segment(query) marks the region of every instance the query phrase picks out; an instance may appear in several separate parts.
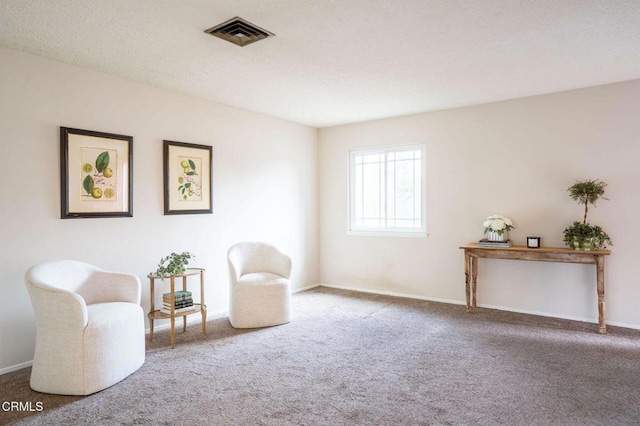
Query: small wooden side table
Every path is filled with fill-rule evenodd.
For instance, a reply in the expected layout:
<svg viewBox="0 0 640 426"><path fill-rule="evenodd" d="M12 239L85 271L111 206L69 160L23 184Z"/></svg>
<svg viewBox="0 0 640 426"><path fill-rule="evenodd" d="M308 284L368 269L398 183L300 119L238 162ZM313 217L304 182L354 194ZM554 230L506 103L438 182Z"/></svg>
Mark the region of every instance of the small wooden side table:
<svg viewBox="0 0 640 426"><path fill-rule="evenodd" d="M150 323L150 341L153 341L154 325L154 320L161 319L171 319L171 342L172 348L175 348L175 321L177 317L183 317L183 332L186 332L187 320L187 316L193 314L200 312L202 317L202 330L203 338L207 339L206 326L206 306L204 303L204 269L198 268L189 268L183 274L166 277L160 277L154 273L148 275L150 282L150 311L148 315ZM187 291L187 277L196 275L200 275L200 303L194 303L194 310L185 312L177 313L174 312L175 282L177 278L182 278L182 289ZM166 279L170 280L171 306L171 314L164 313L160 310L155 310L155 280L162 280Z"/></svg>

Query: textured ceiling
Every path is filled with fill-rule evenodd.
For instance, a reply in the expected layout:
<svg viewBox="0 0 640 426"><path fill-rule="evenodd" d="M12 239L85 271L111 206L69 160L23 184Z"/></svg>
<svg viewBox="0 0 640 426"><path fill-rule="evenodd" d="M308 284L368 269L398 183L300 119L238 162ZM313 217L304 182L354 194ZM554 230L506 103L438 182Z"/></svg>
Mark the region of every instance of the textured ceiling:
<svg viewBox="0 0 640 426"><path fill-rule="evenodd" d="M0 0L0 45L238 107L317 127L348 123L535 95L640 78L640 0L208 0ZM237 15L277 35L242 48L207 34L203 31Z"/></svg>

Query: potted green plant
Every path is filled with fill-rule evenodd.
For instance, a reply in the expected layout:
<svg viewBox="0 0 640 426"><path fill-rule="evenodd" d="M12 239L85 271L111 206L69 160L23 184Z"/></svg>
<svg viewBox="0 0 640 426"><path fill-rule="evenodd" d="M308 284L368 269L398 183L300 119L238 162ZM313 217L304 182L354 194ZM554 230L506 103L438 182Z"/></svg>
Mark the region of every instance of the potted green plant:
<svg viewBox="0 0 640 426"><path fill-rule="evenodd" d="M183 252L179 254L173 252L168 256L162 258L156 271L156 275L161 278L183 274L186 270L186 266L192 258L196 258L191 252Z"/></svg>
<svg viewBox="0 0 640 426"><path fill-rule="evenodd" d="M592 225L587 222L588 210L589 204L594 205L598 199L607 199L603 196L607 184L601 181L597 180L576 181L568 190L572 199L584 205L584 213L583 222L576 221L570 226L564 230L564 242L570 247L577 250L596 250L606 248L607 244L613 245L609 236L600 226Z"/></svg>

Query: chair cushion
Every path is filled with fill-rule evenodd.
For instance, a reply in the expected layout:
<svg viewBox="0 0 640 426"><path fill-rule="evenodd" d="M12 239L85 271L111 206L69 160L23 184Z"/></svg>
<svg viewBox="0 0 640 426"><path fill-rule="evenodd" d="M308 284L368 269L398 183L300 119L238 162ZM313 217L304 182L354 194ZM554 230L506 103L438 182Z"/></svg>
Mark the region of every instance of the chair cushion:
<svg viewBox="0 0 640 426"><path fill-rule="evenodd" d="M87 329L109 326L121 323L136 323L138 319L140 308L140 306L132 303L120 302L110 302L108 303L98 303L87 305L88 321L85 332L90 331Z"/></svg>
<svg viewBox="0 0 640 426"><path fill-rule="evenodd" d="M260 272L258 273L251 273L242 275L238 281L238 284L243 285L288 285L288 280L281 276L274 274L266 272Z"/></svg>

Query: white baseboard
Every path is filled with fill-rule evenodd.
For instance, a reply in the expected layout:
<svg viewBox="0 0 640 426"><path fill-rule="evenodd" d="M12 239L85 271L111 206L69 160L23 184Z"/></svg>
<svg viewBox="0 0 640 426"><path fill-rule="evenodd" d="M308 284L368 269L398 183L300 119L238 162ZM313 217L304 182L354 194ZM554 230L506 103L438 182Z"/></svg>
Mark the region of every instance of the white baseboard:
<svg viewBox="0 0 640 426"><path fill-rule="evenodd" d="M33 362L32 360L25 362L0 369L0 375L1 375L15 371L32 366Z"/></svg>
<svg viewBox="0 0 640 426"><path fill-rule="evenodd" d="M431 301L459 305L466 305L465 301L454 300L421 296L416 295L377 290L373 290L321 283L314 287L318 286L345 290L365 293L385 295L406 298ZM591 323L598 323L597 318L588 318L565 315L548 313L546 312L518 309L510 307L501 306L486 304L478 304L478 307L490 309L494 309L503 311L533 315L570 320ZM640 325L628 324L611 321L606 321L606 325L614 326L632 329L640 330Z"/></svg>
<svg viewBox="0 0 640 426"><path fill-rule="evenodd" d="M499 306L486 304L478 304L479 307L504 311L534 315L576 321L598 324L598 318L589 318L558 314L553 314L546 312L517 309L516 308ZM605 324L608 325L632 329L640 330L640 325L627 324L613 321L605 321Z"/></svg>
<svg viewBox="0 0 640 426"><path fill-rule="evenodd" d="M552 314L547 312L526 310L509 307L487 304L479 304L476 306L483 308L526 314L547 317L553 318L564 319L575 321L591 323L598 323L597 318L589 318L566 315L558 314Z"/></svg>
<svg viewBox="0 0 640 426"><path fill-rule="evenodd" d="M629 324L625 323L617 322L606 321L606 325L610 325L620 327L632 329L640 330L640 325Z"/></svg>
<svg viewBox="0 0 640 426"><path fill-rule="evenodd" d="M324 283L317 286L319 286L338 289L359 292L373 294L385 295L389 296L413 299L431 301L452 304L460 305L464 305L466 303L462 301L429 297L410 294L400 293L387 291L366 289L351 287L337 285L325 284Z"/></svg>
<svg viewBox="0 0 640 426"><path fill-rule="evenodd" d="M304 287L303 288L299 288L292 290L292 294L293 294L309 290L322 286L322 284L318 284L315 284Z"/></svg>

